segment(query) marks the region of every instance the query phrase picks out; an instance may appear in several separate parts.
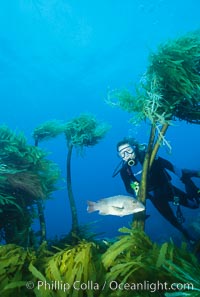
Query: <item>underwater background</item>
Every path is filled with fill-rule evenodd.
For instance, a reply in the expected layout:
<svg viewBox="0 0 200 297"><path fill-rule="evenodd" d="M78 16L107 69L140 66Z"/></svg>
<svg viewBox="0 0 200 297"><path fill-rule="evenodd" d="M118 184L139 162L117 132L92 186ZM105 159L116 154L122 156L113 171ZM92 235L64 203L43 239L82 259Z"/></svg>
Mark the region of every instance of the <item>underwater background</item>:
<svg viewBox="0 0 200 297"><path fill-rule="evenodd" d="M116 143L126 136L136 137L138 141L144 143L148 141L149 125L144 123L137 127L129 123L130 115L119 109L111 108L106 102L108 92L117 89L126 88L133 89L147 68L149 54L157 49L159 44L180 36L186 33L200 28L199 14L200 4L199 0L167 0L142 1L136 0L121 1L117 0L86 1L51 0L47 1L41 0L14 0L11 5L9 1L2 0L0 6L0 91L1 105L0 114L1 124L6 124L9 128L18 132L23 131L30 145L35 143L32 136L34 128L44 122L54 119L66 122L83 113L92 113L99 119L111 125L111 129L100 143L90 148L85 148L83 158L73 151L72 162L72 184L78 212L79 224L85 224L90 223L93 231L106 238L118 235L118 229L123 226L129 226L132 216L122 218L110 216L100 216L96 213L88 214L86 210L87 206L87 199L95 201L99 199L120 194L127 194L119 176L112 178L112 174L119 161L116 154ZM59 183L60 189L53 194L51 200L46 201L45 212L48 238L60 237L68 233L71 228L71 216L66 187L66 162L67 148L64 136L60 136L47 142L41 143L41 147L46 151L50 152L49 158L58 164L62 174L62 178ZM161 147L159 154L181 168L200 169L199 152L200 139L199 126L177 121L168 130L166 137L172 147L171 155L165 146ZM171 237L176 241L182 238L180 233L176 230L163 218L147 200L147 213L151 215L146 224L146 232L154 241L163 242ZM198 219L199 211L182 208L187 226ZM199 180L195 180L196 184L200 185ZM36 221L34 228L38 228Z"/></svg>

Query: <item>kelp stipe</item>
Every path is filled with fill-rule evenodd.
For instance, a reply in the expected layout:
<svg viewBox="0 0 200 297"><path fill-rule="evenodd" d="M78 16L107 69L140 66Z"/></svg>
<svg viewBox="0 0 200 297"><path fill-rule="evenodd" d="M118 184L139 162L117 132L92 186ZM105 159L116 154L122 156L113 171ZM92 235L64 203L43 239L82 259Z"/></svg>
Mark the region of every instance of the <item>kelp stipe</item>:
<svg viewBox="0 0 200 297"><path fill-rule="evenodd" d="M79 228L77 212L74 196L72 188L71 173L71 160L73 148L76 148L79 153L83 153L84 147L94 146L104 137L109 128L109 126L104 123L99 123L93 115L86 114L82 114L78 117L77 117L66 123L65 128L65 133L67 144L68 149L66 166L67 176L67 183L68 197L70 204L71 211L72 217L72 227L71 231L75 236L74 238L79 236Z"/></svg>

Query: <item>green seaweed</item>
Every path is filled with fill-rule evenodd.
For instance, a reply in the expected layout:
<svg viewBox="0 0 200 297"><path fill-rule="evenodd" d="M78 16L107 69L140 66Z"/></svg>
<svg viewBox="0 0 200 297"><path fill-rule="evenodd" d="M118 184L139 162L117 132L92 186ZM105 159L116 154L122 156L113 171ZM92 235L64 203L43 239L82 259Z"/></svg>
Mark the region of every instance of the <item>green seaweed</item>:
<svg viewBox="0 0 200 297"><path fill-rule="evenodd" d="M96 118L93 115L89 114L82 114L78 117L77 117L66 123L65 128L65 134L68 146L71 144L72 145L79 151L82 151L84 147L93 146L97 144L101 139L103 139L110 127L107 124L98 122Z"/></svg>
<svg viewBox="0 0 200 297"><path fill-rule="evenodd" d="M119 284L126 284L130 287L131 283L133 290L126 290L126 296L132 296L133 292L139 296L151 296L152 292L156 296L164 296L164 294L170 286L173 286L174 291L178 292L178 283L190 283L190 287L185 287L182 291L183 296L187 296L185 294L189 294L188 296L198 296L196 295L191 295L196 293L199 289L199 279L194 277L199 271L199 263L196 257L192 253L188 251L184 243L181 248L177 248L172 242L164 243L160 246L154 243L148 238L146 234L138 230L124 228L120 230L129 234L120 237L118 241L111 245L108 249L102 256L102 262L107 271L106 278L107 283L117 282ZM106 292L108 296L124 296L124 290L113 291L109 288L107 288ZM147 290L141 291L144 286L144 282L151 284L157 284L155 292L153 287L151 287ZM166 283L166 287L162 284ZM193 285L193 290L190 289Z"/></svg>
<svg viewBox="0 0 200 297"><path fill-rule="evenodd" d="M66 123L65 128L65 134L67 142L68 149L67 160L67 185L68 195L72 216L72 227L71 234L74 234L74 239L76 243L77 241L79 230L77 212L76 208L75 201L72 189L71 176L71 163L72 151L74 147L76 148L79 153L83 152L84 147L93 146L97 144L105 135L109 128L109 126L104 123L99 123L93 115L86 114L82 114L78 117L77 117Z"/></svg>
<svg viewBox="0 0 200 297"><path fill-rule="evenodd" d="M47 159L47 153L34 146L28 145L25 136L21 133L16 133L12 131L6 126L0 126L0 170L1 174L0 181L0 203L1 207L0 216L0 221L1 239L4 239L8 243L14 243L25 246L33 245L34 239L34 233L31 228L32 222L35 218L39 216L35 209L35 205L41 201L50 198L52 192L57 189L55 185L60 175L57 165L51 161Z"/></svg>
<svg viewBox="0 0 200 297"><path fill-rule="evenodd" d="M27 269L26 264L29 260L31 258L29 253L22 248L13 244L8 244L0 247L0 295L5 297L9 297L14 295L17 296L25 296L26 286L25 288L26 281L31 279Z"/></svg>
<svg viewBox="0 0 200 297"><path fill-rule="evenodd" d="M35 140L35 145L37 146L39 142L51 139L56 137L64 132L65 126L62 122L60 122L57 120L50 120L52 121L48 121L35 128L33 133L33 137Z"/></svg>
<svg viewBox="0 0 200 297"><path fill-rule="evenodd" d="M147 119L152 123L156 123L163 124L172 120L184 120L191 123L200 124L200 77L199 73L200 69L200 32L196 31L187 34L183 36L160 45L155 53L151 53L149 57L149 64L147 70L136 87L136 94L131 94L130 90L117 90L110 93L108 103L113 106L117 106L125 110L130 113L136 113L137 118L142 120Z"/></svg>
<svg viewBox="0 0 200 297"><path fill-rule="evenodd" d="M35 140L35 146L38 147L39 142L55 137L62 133L64 133L66 137L68 150L67 159L67 184L68 194L72 216L72 229L70 233L70 237L74 243L78 242L82 233L78 225L78 220L76 207L75 202L73 195L71 181L71 161L72 149L76 148L78 152L82 154L84 147L92 146L98 143L105 135L109 128L105 123L99 123L93 115L85 114L81 114L80 116L73 119L64 124L56 120L48 121L38 127L34 131L33 136ZM44 216L42 206L38 202L38 209L43 241L47 237L45 236L46 232Z"/></svg>
<svg viewBox="0 0 200 297"><path fill-rule="evenodd" d="M8 244L0 247L0 291L1 295L6 297L17 296L24 297L29 296L58 297L98 297L117 296L121 297L142 296L147 297L152 296L161 297L186 296L197 297L200 289L199 270L200 268L198 260L192 252L188 250L187 246L184 242L180 248L176 247L173 242L166 242L161 245L152 242L146 234L137 230L125 228L121 228L122 235L112 244L111 243L106 252L102 253L97 244L93 242L84 240L73 246L68 244L62 249L51 247L54 252L50 252L47 244L44 243L37 249L26 250L19 246ZM35 286L32 290L26 288L27 281L32 281ZM67 284L67 288L65 291L61 288L61 284ZM79 290L81 284L85 285ZM120 288L114 288L120 284ZM180 289L181 284L185 285Z"/></svg>
<svg viewBox="0 0 200 297"><path fill-rule="evenodd" d="M146 74L146 84L143 85L148 92L153 78L155 78L155 83L156 89L162 96L161 103L158 112L161 114L167 111L169 112L169 119L179 119L198 124L200 117L200 77L199 73L200 69L200 31L187 33L186 35L171 41L169 41L165 44L160 46L157 53L150 55L150 64Z"/></svg>
<svg viewBox="0 0 200 297"><path fill-rule="evenodd" d="M74 284L78 288L80 284L89 282L95 284L101 285L102 270L103 268L101 263L98 259L98 250L96 245L92 242L88 242L83 240L73 247L69 246L57 253L49 259L47 265L45 274L48 280L55 281L59 280L68 283L70 288L67 292L64 293L58 292L59 296L82 297L87 295L89 297L99 296L99 290L96 291L89 288L84 291L84 290L74 288Z"/></svg>
<svg viewBox="0 0 200 297"><path fill-rule="evenodd" d="M56 120L50 120L52 121L48 121L35 128L33 133L33 137L35 141L35 146L38 147L39 143L43 141L48 140L52 138L54 138L60 134L63 133L64 125L60 122ZM40 200L37 201L37 205L38 211L40 224L41 234L41 242L46 240L46 224L45 219L43 202Z"/></svg>
<svg viewBox="0 0 200 297"><path fill-rule="evenodd" d="M179 293L180 295L177 294L176 296L188 296L195 297L199 296L200 292L200 276L199 278L200 272L200 268L199 263L198 263L194 261L192 263L183 259L179 259L180 264L181 262L181 267L171 261L166 261L163 266L163 268L167 270L176 280L176 282L174 282L174 288L178 288L180 287L180 283L185 285L184 290L186 292ZM165 296L171 297L175 296L175 293L166 293Z"/></svg>

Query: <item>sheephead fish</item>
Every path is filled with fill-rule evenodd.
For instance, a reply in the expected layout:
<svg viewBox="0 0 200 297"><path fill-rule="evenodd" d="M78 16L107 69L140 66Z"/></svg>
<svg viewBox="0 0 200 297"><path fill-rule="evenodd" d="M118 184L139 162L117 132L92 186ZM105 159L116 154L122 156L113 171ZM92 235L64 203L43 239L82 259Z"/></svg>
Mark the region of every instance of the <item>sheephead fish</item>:
<svg viewBox="0 0 200 297"><path fill-rule="evenodd" d="M100 216L101 215L113 215L122 217L128 215L139 212L143 211L145 208L143 204L136 199L130 196L119 195L99 200L96 202L91 201L87 201L88 206L87 209L88 213L94 212L95 211L99 211Z"/></svg>

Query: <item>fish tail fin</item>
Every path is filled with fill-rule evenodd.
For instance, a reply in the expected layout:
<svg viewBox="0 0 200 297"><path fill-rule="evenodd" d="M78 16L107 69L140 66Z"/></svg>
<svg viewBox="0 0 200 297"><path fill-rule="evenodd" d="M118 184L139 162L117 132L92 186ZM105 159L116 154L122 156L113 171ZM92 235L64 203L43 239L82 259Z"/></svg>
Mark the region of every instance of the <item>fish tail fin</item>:
<svg viewBox="0 0 200 297"><path fill-rule="evenodd" d="M98 203L91 201L87 201L88 206L87 209L88 214L89 213L93 212L97 210L96 208L96 204Z"/></svg>

